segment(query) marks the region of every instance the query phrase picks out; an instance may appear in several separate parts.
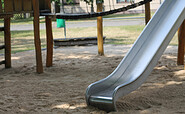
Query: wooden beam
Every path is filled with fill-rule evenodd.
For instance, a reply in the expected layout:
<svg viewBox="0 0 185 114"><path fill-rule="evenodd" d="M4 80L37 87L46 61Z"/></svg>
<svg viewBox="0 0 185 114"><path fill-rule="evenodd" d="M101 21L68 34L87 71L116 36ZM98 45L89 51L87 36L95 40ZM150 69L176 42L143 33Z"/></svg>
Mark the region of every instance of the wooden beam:
<svg viewBox="0 0 185 114"><path fill-rule="evenodd" d="M53 56L53 41L52 26L52 20L50 16L46 16L45 18L46 22L46 32L47 44L47 48L46 63L47 68L48 67L52 66Z"/></svg>
<svg viewBox="0 0 185 114"><path fill-rule="evenodd" d="M178 53L177 64L180 65L184 65L184 61L185 47L185 19L184 21L180 27L178 31L178 43L179 41L178 49Z"/></svg>
<svg viewBox="0 0 185 114"><path fill-rule="evenodd" d="M151 18L150 3L151 2L149 2L145 4L145 23L147 24Z"/></svg>
<svg viewBox="0 0 185 114"><path fill-rule="evenodd" d="M78 38L66 38L68 39L64 38L54 39L54 45L57 46L76 46L89 45L89 44L92 45L97 45L97 37L80 37ZM106 37L105 36L104 37L103 36L104 42Z"/></svg>
<svg viewBox="0 0 185 114"><path fill-rule="evenodd" d="M4 12L3 11L2 6L2 1L0 0L0 13Z"/></svg>
<svg viewBox="0 0 185 114"><path fill-rule="evenodd" d="M34 27L34 40L35 44L36 58L37 72L38 73L43 73L43 68L42 59L41 44L40 37L40 33L39 18L39 1L37 0L33 0L33 4L34 16L34 21L33 19Z"/></svg>
<svg viewBox="0 0 185 114"><path fill-rule="evenodd" d="M102 17L97 17L97 33L98 47L98 54L100 55L104 55L103 40L103 22ZM102 12L103 6L103 4L101 3L97 3L97 12Z"/></svg>
<svg viewBox="0 0 185 114"><path fill-rule="evenodd" d="M5 17L4 20L4 34L5 48L5 68L11 68L11 40L10 25L10 17Z"/></svg>

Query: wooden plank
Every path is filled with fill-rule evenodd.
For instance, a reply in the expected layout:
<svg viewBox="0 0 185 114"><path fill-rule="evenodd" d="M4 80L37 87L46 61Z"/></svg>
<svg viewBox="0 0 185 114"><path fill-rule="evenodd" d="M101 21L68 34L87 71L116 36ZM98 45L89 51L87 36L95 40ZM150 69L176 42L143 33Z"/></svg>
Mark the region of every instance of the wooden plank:
<svg viewBox="0 0 185 114"><path fill-rule="evenodd" d="M39 1L37 0L33 0L33 4L34 16L34 21L33 19L34 27L34 40L35 44L36 58L37 72L38 73L43 73L43 68L42 59L41 44L40 37L40 33L39 18Z"/></svg>
<svg viewBox="0 0 185 114"><path fill-rule="evenodd" d="M47 49L46 64L47 68L48 67L52 66L53 61L52 63L53 59L53 41L52 26L52 20L50 16L47 16L45 17L46 21L46 30L47 44Z"/></svg>
<svg viewBox="0 0 185 114"><path fill-rule="evenodd" d="M98 54L100 55L104 55L103 40L103 21L102 17L97 17L97 32L98 46ZM98 3L97 6L97 12L102 12L103 6L103 4L102 3Z"/></svg>
<svg viewBox="0 0 185 114"><path fill-rule="evenodd" d="M4 12L3 11L2 6L2 1L0 0L0 13Z"/></svg>
<svg viewBox="0 0 185 114"><path fill-rule="evenodd" d="M82 37L78 38L69 38L63 39L65 38L60 39L62 38L58 39L54 39L54 45L57 46L78 46L93 45L97 45L97 37ZM103 39L105 42L105 38L106 38L104 35Z"/></svg>
<svg viewBox="0 0 185 114"><path fill-rule="evenodd" d="M145 4L145 21L146 25L150 20L151 18L151 14L150 11L151 13L150 8L150 3L149 2Z"/></svg>
<svg viewBox="0 0 185 114"><path fill-rule="evenodd" d="M86 40L88 41L84 40L80 40L82 41L72 41L64 42L66 41L56 42L53 44L56 46L80 46L93 45L97 45L97 40Z"/></svg>
<svg viewBox="0 0 185 114"><path fill-rule="evenodd" d="M22 3L23 5L22 0L14 0L14 8L16 9L14 9L16 12L24 10L23 9Z"/></svg>
<svg viewBox="0 0 185 114"><path fill-rule="evenodd" d="M60 41L64 42L73 41L82 41L95 40L97 41L97 37L79 37L77 38L62 38L54 39L54 41L59 41L60 43ZM107 38L105 37L107 36L103 36L103 39Z"/></svg>
<svg viewBox="0 0 185 114"><path fill-rule="evenodd" d="M54 13L40 13L40 16L49 16L53 18L56 18L56 14Z"/></svg>
<svg viewBox="0 0 185 114"><path fill-rule="evenodd" d="M32 6L32 0L23 0L23 10L26 11L33 11Z"/></svg>
<svg viewBox="0 0 185 114"><path fill-rule="evenodd" d="M4 34L5 48L5 68L11 68L11 40L10 25L10 17L8 17L4 19Z"/></svg>
<svg viewBox="0 0 185 114"><path fill-rule="evenodd" d="M4 9L6 13L9 12L9 13L13 12L13 7L14 9L13 4L13 0L4 0Z"/></svg>
<svg viewBox="0 0 185 114"><path fill-rule="evenodd" d="M178 53L177 64L180 65L184 65L184 61L185 47L185 19L184 21L180 27L178 31L178 43L179 41L178 49Z"/></svg>

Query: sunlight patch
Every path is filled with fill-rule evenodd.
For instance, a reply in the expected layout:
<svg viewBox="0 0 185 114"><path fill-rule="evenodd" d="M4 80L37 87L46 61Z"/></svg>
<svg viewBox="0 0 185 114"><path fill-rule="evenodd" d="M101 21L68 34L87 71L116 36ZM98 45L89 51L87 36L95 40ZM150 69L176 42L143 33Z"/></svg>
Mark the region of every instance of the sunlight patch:
<svg viewBox="0 0 185 114"><path fill-rule="evenodd" d="M73 111L73 109L86 107L86 104L84 103L78 104L71 106L69 105L71 104L65 103L58 105L52 107L52 109L72 109Z"/></svg>
<svg viewBox="0 0 185 114"><path fill-rule="evenodd" d="M168 85L178 85L183 83L181 82L171 81L166 84Z"/></svg>
<svg viewBox="0 0 185 114"><path fill-rule="evenodd" d="M12 57L12 60L19 60L21 58L19 57Z"/></svg>
<svg viewBox="0 0 185 114"><path fill-rule="evenodd" d="M69 109L70 105L67 103L62 103L64 104L57 105L52 107L52 109L56 109L54 108L61 109Z"/></svg>
<svg viewBox="0 0 185 114"><path fill-rule="evenodd" d="M185 70L178 70L180 71L176 71L175 74L176 75L185 75Z"/></svg>

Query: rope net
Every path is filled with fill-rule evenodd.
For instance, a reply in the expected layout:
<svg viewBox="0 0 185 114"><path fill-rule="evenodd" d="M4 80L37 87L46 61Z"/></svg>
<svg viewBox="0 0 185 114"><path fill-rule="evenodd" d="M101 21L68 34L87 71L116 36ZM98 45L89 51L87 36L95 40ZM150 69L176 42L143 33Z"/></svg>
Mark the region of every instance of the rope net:
<svg viewBox="0 0 185 114"><path fill-rule="evenodd" d="M145 4L150 2L153 0L142 0L142 1L135 3L130 3L132 4L124 7L123 7L115 9L110 10L112 9L109 10L109 11L98 12L90 13L74 14L56 13L56 18L61 19L79 19L88 18L92 18L96 17L109 15L117 13L126 11L130 9L132 9Z"/></svg>

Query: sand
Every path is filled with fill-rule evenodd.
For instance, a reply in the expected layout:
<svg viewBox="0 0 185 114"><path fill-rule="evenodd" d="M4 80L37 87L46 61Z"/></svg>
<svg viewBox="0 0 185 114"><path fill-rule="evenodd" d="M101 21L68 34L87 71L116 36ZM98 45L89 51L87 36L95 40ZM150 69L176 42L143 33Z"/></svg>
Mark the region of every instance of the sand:
<svg viewBox="0 0 185 114"><path fill-rule="evenodd" d="M0 113L15 113L48 114L53 114L57 113L62 114L69 113L75 113L79 114L83 113L100 114L98 113L104 114L105 112L93 107L87 107L85 100L85 92L88 85L109 75L117 66L131 46L132 45L105 45L105 56L97 56L97 46L65 47L54 49L54 66L48 68L44 67L44 74L37 74L35 68L36 68L35 61L35 55L34 51L29 51L12 54L12 69L4 69L3 65L0 66ZM185 71L183 70L183 66L176 66L177 54L177 47L173 46L169 46L160 59L157 65L145 83L140 88L128 95L120 99L117 103L119 113L128 113L135 114L139 113L143 114L154 113L166 113L170 114L179 113L185 113ZM43 62L45 66L45 50L43 50ZM4 56L0 55L0 60L2 60Z"/></svg>

